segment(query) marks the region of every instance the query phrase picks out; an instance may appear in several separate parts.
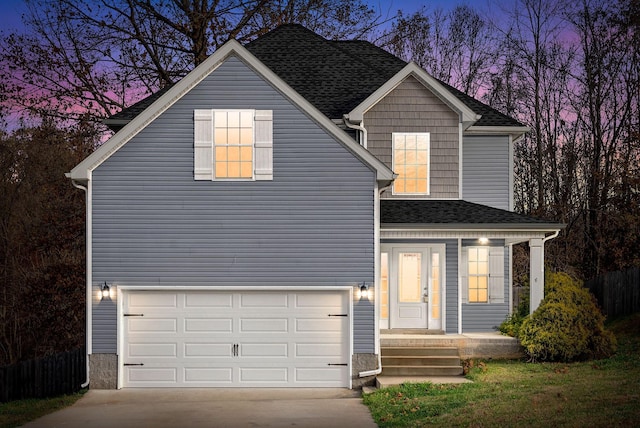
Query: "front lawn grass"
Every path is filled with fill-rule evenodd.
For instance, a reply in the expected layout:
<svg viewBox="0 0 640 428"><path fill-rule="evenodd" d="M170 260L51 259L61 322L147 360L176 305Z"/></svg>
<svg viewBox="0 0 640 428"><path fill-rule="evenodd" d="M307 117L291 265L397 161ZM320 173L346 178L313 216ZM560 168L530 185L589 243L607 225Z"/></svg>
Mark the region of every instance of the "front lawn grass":
<svg viewBox="0 0 640 428"><path fill-rule="evenodd" d="M5 403L0 403L0 428L10 428L17 427L48 414L72 405L87 391L84 390L74 394L42 399L29 399L12 401Z"/></svg>
<svg viewBox="0 0 640 428"><path fill-rule="evenodd" d="M613 323L609 326L618 338L618 351L613 357L602 360L567 364L553 363L531 363L510 360L474 362L467 376L474 383L453 385L421 384L406 384L377 391L363 397L364 401L369 407L376 423L381 427L423 427L427 426L502 427L624 427L637 426L640 422L640 313Z"/></svg>

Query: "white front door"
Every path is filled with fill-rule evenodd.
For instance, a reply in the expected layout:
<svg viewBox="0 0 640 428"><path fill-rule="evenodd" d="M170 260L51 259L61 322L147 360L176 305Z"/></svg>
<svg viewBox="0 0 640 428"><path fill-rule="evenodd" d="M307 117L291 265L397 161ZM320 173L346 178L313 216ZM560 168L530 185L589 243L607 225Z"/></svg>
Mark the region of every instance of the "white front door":
<svg viewBox="0 0 640 428"><path fill-rule="evenodd" d="M382 248L383 256L383 264L388 263L387 270L389 274L388 295L388 302L384 302L386 296L381 296L381 305L388 304L388 311L381 311L382 314L388 313L389 318L388 323L389 328L441 329L443 284L442 278L444 261L444 245L399 246ZM384 277L385 266L382 268Z"/></svg>

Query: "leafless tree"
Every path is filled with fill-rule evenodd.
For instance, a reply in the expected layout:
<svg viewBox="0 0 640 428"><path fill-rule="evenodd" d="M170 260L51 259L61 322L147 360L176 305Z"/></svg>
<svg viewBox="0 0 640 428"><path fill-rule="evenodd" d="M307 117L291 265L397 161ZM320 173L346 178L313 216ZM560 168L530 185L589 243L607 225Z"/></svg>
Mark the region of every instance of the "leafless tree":
<svg viewBox="0 0 640 428"><path fill-rule="evenodd" d="M284 23L300 23L325 36L342 38L363 37L381 21L381 15L360 0L72 0L27 0L28 11L25 16L26 31L5 35L0 45L0 69L8 79L2 83L0 100L5 107L38 117L54 117L65 121L92 118L99 120L116 112L145 96L177 81L230 38L245 42Z"/></svg>

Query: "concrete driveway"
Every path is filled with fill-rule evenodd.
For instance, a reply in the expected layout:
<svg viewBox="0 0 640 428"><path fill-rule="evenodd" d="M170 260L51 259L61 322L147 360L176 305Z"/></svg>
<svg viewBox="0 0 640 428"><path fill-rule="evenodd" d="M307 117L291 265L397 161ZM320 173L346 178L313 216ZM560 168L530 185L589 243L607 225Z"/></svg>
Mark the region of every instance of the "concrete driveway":
<svg viewBox="0 0 640 428"><path fill-rule="evenodd" d="M106 428L147 427L151 428L174 427L369 427L376 427L367 407L362 403L359 392L343 389L125 389L121 390L91 390L74 405L24 425L30 428L41 427L54 428L59 427Z"/></svg>

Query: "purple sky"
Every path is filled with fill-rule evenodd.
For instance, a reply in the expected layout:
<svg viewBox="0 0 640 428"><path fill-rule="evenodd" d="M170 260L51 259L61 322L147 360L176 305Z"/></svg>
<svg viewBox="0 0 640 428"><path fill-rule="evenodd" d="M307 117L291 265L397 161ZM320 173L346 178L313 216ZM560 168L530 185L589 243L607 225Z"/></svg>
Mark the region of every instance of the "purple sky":
<svg viewBox="0 0 640 428"><path fill-rule="evenodd" d="M21 15L26 9L26 7L23 0L0 0L0 28L5 34L11 32L11 30L21 26Z"/></svg>
<svg viewBox="0 0 640 428"><path fill-rule="evenodd" d="M415 11L424 5L431 9L439 7L446 9L452 8L454 6L460 4L468 3L468 0L433 0L429 1L417 0L364 0L369 4L384 15L388 13L392 15L398 10L402 10L408 13ZM21 14L25 12L26 8L24 0L0 0L0 29L6 34L11 32L12 30L21 26Z"/></svg>

